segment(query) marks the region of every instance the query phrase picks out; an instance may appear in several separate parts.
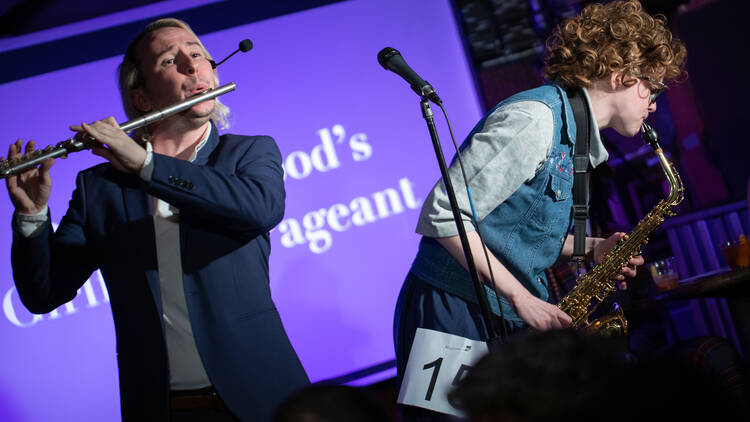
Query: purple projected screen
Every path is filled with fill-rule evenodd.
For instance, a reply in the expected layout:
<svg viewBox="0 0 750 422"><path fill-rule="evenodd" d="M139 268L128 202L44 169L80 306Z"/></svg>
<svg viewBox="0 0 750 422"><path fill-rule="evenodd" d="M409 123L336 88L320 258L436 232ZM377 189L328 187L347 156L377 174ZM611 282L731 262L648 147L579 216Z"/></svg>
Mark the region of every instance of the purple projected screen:
<svg viewBox="0 0 750 422"><path fill-rule="evenodd" d="M411 67L434 86L444 101L459 143L481 115L481 109L449 1L387 0L343 2L202 35L201 39L217 60L234 50L241 39L250 38L255 46L249 53L233 57L219 68L220 83L235 82L238 89L220 98L234 113L230 132L249 135L266 134L275 137L284 158L287 195L285 219L272 231L271 290L289 337L313 382L341 376L393 360L392 319L397 294L417 249L418 237L414 231L421 203L440 175L418 98L401 78L377 64L376 53L388 45L399 50ZM0 320L0 421L120 420L114 332L108 298L99 274L95 272L72 302L47 315L31 315L20 303L12 281L10 254L12 205L4 192L0 214L3 240L0 253L2 316ZM121 58L117 56L0 85L2 105L3 151L15 138L36 139L41 148L69 137L68 126L112 116L124 123L114 72ZM67 208L77 172L102 161L86 151L58 161L52 169L53 191L50 203L53 222L58 223ZM434 108L443 147L449 160L453 149L441 112ZM394 375L393 369L353 382L363 384Z"/></svg>

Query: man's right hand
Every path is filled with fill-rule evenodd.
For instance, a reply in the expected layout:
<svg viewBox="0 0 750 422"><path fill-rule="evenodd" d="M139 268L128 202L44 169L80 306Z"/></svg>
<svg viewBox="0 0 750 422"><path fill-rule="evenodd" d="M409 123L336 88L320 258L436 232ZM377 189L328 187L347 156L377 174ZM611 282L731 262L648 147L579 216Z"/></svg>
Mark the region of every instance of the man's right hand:
<svg viewBox="0 0 750 422"><path fill-rule="evenodd" d="M51 189L51 179L49 173L49 169L54 163L54 159L49 159L42 162L38 168L33 168L19 174L11 175L6 178L6 183L10 198L17 212L25 214L37 214L43 210L47 204ZM18 139L15 143L10 145L8 152L8 160L21 157L22 144L22 140ZM35 147L35 141L32 140L26 143L25 152L28 153L34 152Z"/></svg>

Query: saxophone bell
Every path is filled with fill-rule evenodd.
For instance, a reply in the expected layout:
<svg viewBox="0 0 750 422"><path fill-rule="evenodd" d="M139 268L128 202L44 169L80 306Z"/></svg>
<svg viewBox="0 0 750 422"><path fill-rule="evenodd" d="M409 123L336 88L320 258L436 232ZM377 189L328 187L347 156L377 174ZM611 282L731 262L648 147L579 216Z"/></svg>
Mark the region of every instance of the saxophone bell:
<svg viewBox="0 0 750 422"><path fill-rule="evenodd" d="M629 332L629 328L627 319L622 309L618 307L611 313L603 316L591 322L582 328L583 332L595 334L600 334L608 336L626 336Z"/></svg>

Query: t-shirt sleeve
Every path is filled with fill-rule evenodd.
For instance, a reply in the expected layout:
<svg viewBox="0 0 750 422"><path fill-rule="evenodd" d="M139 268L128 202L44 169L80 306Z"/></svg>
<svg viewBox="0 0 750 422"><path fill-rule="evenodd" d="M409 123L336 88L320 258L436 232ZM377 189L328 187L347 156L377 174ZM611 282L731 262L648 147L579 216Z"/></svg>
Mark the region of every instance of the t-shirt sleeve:
<svg viewBox="0 0 750 422"><path fill-rule="evenodd" d="M468 146L461 154L478 220L480 221L507 199L524 183L532 179L549 154L552 145L554 121L551 109L540 101L521 101L502 106L488 116L483 127L473 135ZM423 203L416 232L430 237L447 237L456 235L457 231L446 192L441 178ZM466 231L473 231L471 208L459 163L456 158L449 168L449 173L456 195Z"/></svg>

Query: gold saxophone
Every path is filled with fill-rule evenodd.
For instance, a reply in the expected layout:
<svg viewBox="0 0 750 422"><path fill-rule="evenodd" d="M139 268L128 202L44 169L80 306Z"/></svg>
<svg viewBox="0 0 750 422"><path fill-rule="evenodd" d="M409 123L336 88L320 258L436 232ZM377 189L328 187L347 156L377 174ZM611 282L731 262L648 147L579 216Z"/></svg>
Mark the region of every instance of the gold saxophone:
<svg viewBox="0 0 750 422"><path fill-rule="evenodd" d="M603 258L600 263L582 277L571 291L558 303L558 307L572 317L572 328L608 335L626 335L628 331L628 323L621 308L617 308L614 312L593 321L588 321L591 315L602 301L615 290L614 278L622 267L626 266L631 258L640 254L642 246L647 243L649 235L660 226L666 217L675 215L673 208L683 200L684 190L680 176L665 156L663 151L659 145L657 132L647 124L643 122L643 138L655 151L670 186L670 192L667 198L662 200L642 219L631 233L623 237Z"/></svg>

